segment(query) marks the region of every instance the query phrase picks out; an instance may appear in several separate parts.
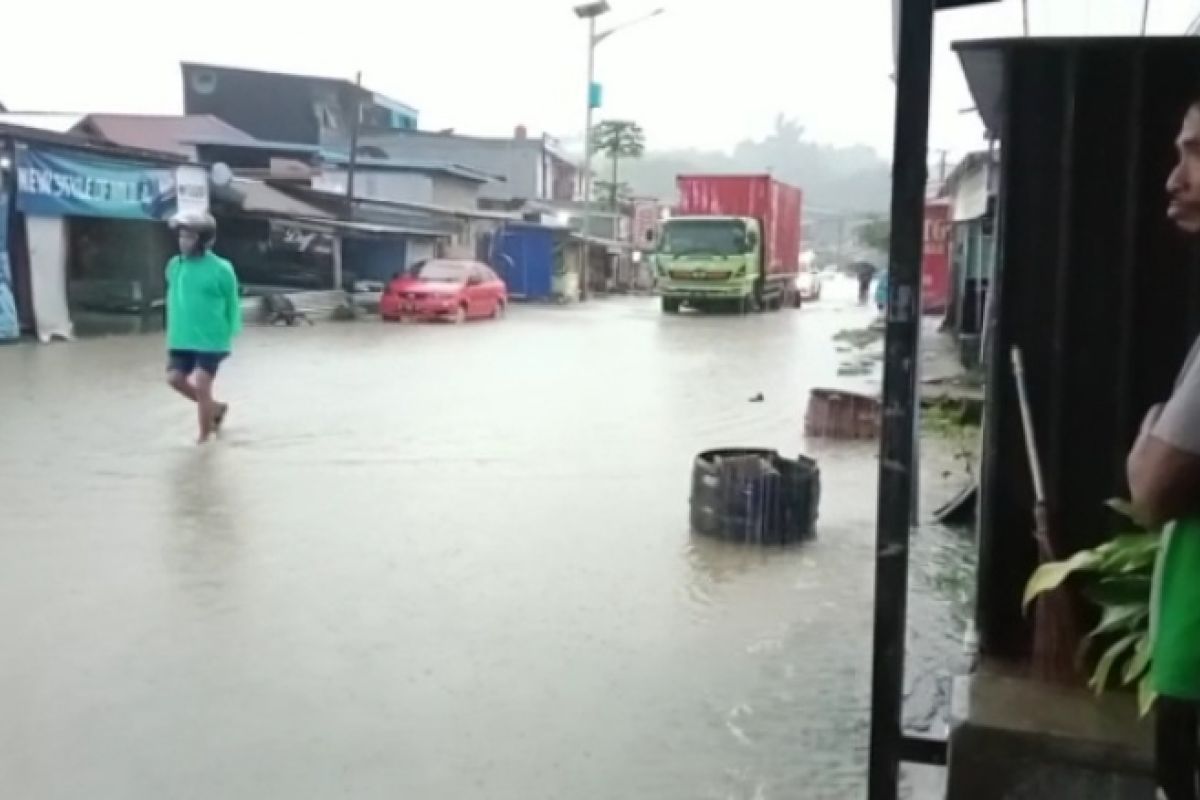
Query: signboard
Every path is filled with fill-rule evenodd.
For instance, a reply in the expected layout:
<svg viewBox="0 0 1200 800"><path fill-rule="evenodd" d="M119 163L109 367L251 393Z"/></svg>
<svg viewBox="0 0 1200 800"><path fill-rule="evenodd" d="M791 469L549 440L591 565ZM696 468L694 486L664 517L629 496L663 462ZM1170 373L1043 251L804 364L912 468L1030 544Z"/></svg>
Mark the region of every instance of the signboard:
<svg viewBox="0 0 1200 800"><path fill-rule="evenodd" d="M209 212L209 188L207 171L202 167L194 165L184 165L176 168L175 175L176 208L179 213L203 214Z"/></svg>
<svg viewBox="0 0 1200 800"><path fill-rule="evenodd" d="M20 211L37 216L82 216L127 219L165 220L176 209L176 170L170 167L123 160L90 153L18 144L16 152L17 187L16 202ZM184 179L191 181L189 202L197 202L194 173L189 172ZM205 182L204 203L207 209L207 186ZM203 168L191 168L203 173Z"/></svg>
<svg viewBox="0 0 1200 800"><path fill-rule="evenodd" d="M272 219L269 223L269 249L272 253L303 254L324 257L332 256L334 248L334 240L331 234L317 231Z"/></svg>
<svg viewBox="0 0 1200 800"><path fill-rule="evenodd" d="M11 267L9 263L7 239L8 215L8 204L7 193L0 189L0 340L13 339L19 337L19 324L13 291Z"/></svg>
<svg viewBox="0 0 1200 800"><path fill-rule="evenodd" d="M633 215L633 246L637 249L652 249L657 242L659 230L660 206L656 201L635 201Z"/></svg>
<svg viewBox="0 0 1200 800"><path fill-rule="evenodd" d="M950 256L951 206L946 200L926 203L924 221L922 273L922 308L925 313L940 313L945 311L950 299Z"/></svg>

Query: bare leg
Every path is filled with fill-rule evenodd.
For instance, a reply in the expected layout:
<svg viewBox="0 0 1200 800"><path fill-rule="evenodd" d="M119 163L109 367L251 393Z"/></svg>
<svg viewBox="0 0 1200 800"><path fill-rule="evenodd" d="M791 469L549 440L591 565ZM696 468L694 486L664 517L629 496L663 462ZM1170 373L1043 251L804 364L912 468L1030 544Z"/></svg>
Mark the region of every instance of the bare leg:
<svg viewBox="0 0 1200 800"><path fill-rule="evenodd" d="M196 391L186 375L181 372L172 370L168 372L168 385L179 394L193 402L197 402Z"/></svg>
<svg viewBox="0 0 1200 800"><path fill-rule="evenodd" d="M197 405L197 414L199 430L198 443L204 444L215 430L215 417L218 410L218 405L212 397L214 377L203 370L197 370L194 374L193 388Z"/></svg>

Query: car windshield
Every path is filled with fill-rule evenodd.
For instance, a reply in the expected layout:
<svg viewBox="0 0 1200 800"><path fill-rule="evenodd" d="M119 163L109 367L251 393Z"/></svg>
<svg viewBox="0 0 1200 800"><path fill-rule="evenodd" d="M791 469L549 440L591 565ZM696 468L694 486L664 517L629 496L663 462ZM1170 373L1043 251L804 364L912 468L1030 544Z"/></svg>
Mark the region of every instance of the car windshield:
<svg viewBox="0 0 1200 800"><path fill-rule="evenodd" d="M440 283L461 283L466 280L468 273L468 267L465 263L448 261L431 261L415 267L412 272L413 277L424 281Z"/></svg>
<svg viewBox="0 0 1200 800"><path fill-rule="evenodd" d="M664 227L661 243L661 251L671 255L733 255L743 253L746 248L744 223L732 220L668 222Z"/></svg>

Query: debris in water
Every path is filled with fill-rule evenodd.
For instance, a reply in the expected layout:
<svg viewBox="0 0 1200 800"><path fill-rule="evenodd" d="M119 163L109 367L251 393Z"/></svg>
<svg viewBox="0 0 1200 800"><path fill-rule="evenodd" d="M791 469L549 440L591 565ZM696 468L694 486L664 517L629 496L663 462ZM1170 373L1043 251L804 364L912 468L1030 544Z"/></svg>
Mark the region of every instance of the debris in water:
<svg viewBox="0 0 1200 800"><path fill-rule="evenodd" d="M885 328L883 322L876 322L864 328L844 329L833 335L834 342L848 344L856 348L864 348L882 340L885 334Z"/></svg>
<svg viewBox="0 0 1200 800"><path fill-rule="evenodd" d="M818 388L812 390L805 418L805 434L809 437L843 439L870 439L878 436L880 424L880 401L874 397L858 393L830 389Z"/></svg>
<svg viewBox="0 0 1200 800"><path fill-rule="evenodd" d="M784 544L812 537L817 517L820 491L819 470L814 460L803 456L792 459L781 456L776 450L735 448L703 452L694 459L691 502L691 522L693 531L706 536L754 544Z"/></svg>
<svg viewBox="0 0 1200 800"><path fill-rule="evenodd" d="M749 402L754 403L759 403L764 402L765 398L763 393L761 392L749 398Z"/></svg>
<svg viewBox="0 0 1200 800"><path fill-rule="evenodd" d="M859 362L861 363L846 363L839 366L837 374L840 377L859 377L868 375L871 370L871 365Z"/></svg>

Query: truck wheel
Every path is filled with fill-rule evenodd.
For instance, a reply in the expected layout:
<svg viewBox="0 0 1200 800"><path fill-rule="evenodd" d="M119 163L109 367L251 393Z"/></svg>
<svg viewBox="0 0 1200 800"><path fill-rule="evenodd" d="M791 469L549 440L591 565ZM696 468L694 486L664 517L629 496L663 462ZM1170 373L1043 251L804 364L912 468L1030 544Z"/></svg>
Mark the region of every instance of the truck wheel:
<svg viewBox="0 0 1200 800"><path fill-rule="evenodd" d="M661 300L661 307L663 312L669 314L675 314L679 312L680 308L680 301L674 298L662 297Z"/></svg>

